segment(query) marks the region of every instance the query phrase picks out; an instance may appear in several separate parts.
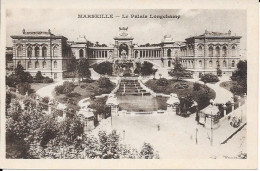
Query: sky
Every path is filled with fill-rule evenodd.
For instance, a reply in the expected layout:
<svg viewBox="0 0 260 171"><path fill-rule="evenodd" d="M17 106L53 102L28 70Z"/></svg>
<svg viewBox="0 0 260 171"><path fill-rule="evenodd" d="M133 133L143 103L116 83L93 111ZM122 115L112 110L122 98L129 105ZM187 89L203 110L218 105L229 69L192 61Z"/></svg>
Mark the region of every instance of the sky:
<svg viewBox="0 0 260 171"><path fill-rule="evenodd" d="M118 35L119 27L128 27L129 34L134 37L134 43L141 44L150 43L160 43L164 35L171 35L174 41L183 41L190 36L200 35L204 33L206 28L209 31L222 32L227 33L230 29L233 35L237 35L242 36L241 43L241 49L246 49L246 10L169 10L165 9L161 10L155 9L157 10L139 10L113 9L93 10L57 9L8 9L6 13L6 30L7 46L12 46L11 35L21 35L24 28L27 31L48 31L49 28L53 34L66 36L70 41L76 41L79 36L85 36L89 41L103 43L110 45L114 43L113 38ZM141 18L122 18L121 15L132 15L130 14L139 15L180 15L180 19L159 19L149 18L145 19ZM121 17L107 18L78 18L78 14L111 14Z"/></svg>

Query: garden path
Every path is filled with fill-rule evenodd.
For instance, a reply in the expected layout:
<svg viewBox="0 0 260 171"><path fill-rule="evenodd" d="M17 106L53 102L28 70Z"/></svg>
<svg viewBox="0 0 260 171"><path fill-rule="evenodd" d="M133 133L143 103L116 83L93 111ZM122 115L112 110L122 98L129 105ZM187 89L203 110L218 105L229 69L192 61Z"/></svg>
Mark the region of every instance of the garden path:
<svg viewBox="0 0 260 171"><path fill-rule="evenodd" d="M228 77L223 76L223 77L218 78L221 80L218 82L213 84L211 83L206 83L207 86L212 89L216 92L216 96L214 100L216 104L217 103L222 104L227 103L227 102L232 100L233 96L233 94L231 92L220 86L221 83L226 81L230 81L230 78ZM194 78L192 79L185 79L186 81L197 82L201 84L205 84L201 81L199 81L199 78Z"/></svg>
<svg viewBox="0 0 260 171"><path fill-rule="evenodd" d="M64 81L64 80L60 81L59 81L46 86L41 88L40 89L36 91L36 95L37 94L42 97L49 97L50 99L54 99L53 95L52 94L53 91L57 85L62 85Z"/></svg>

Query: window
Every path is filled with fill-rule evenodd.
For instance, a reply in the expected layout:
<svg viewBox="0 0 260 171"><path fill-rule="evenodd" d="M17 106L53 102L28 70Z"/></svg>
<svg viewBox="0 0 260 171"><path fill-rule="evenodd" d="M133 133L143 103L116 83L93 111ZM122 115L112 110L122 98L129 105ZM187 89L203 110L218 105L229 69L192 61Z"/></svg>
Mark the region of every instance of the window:
<svg viewBox="0 0 260 171"><path fill-rule="evenodd" d="M35 57L39 57L39 47L35 47Z"/></svg>
<svg viewBox="0 0 260 171"><path fill-rule="evenodd" d="M171 49L168 49L167 52L167 57L171 57Z"/></svg>
<svg viewBox="0 0 260 171"><path fill-rule="evenodd" d="M54 79L57 79L57 73L54 73Z"/></svg>
<svg viewBox="0 0 260 171"><path fill-rule="evenodd" d="M35 63L35 68L39 68L39 62L37 60Z"/></svg>
<svg viewBox="0 0 260 171"><path fill-rule="evenodd" d="M227 67L226 62L224 59L223 63L223 67Z"/></svg>
<svg viewBox="0 0 260 171"><path fill-rule="evenodd" d="M222 49L223 53L223 57L226 57L227 55L227 49L225 45Z"/></svg>
<svg viewBox="0 0 260 171"><path fill-rule="evenodd" d="M216 56L219 57L220 55L220 48L218 47L216 47Z"/></svg>
<svg viewBox="0 0 260 171"><path fill-rule="evenodd" d="M32 47L28 47L27 50L27 57L32 57Z"/></svg>
<svg viewBox="0 0 260 171"><path fill-rule="evenodd" d="M55 47L57 46L53 47L53 57L57 57L58 56L57 51L57 47Z"/></svg>
<svg viewBox="0 0 260 171"><path fill-rule="evenodd" d="M210 60L209 63L209 67L212 67L212 60Z"/></svg>
<svg viewBox="0 0 260 171"><path fill-rule="evenodd" d="M202 67L202 61L200 59L199 63L199 67Z"/></svg>
<svg viewBox="0 0 260 171"><path fill-rule="evenodd" d="M232 63L232 67L235 67L235 61L233 59Z"/></svg>
<svg viewBox="0 0 260 171"><path fill-rule="evenodd" d="M21 45L17 47L17 56L20 57L22 56L22 46Z"/></svg>
<svg viewBox="0 0 260 171"><path fill-rule="evenodd" d="M213 47L211 45L209 48L209 56L212 57L213 57Z"/></svg>
<svg viewBox="0 0 260 171"><path fill-rule="evenodd" d="M46 68L46 61L43 61L42 66L44 68Z"/></svg>
<svg viewBox="0 0 260 171"><path fill-rule="evenodd" d="M202 51L202 46L199 46L198 51L198 55L201 56L202 56L203 52L202 53L203 49Z"/></svg>
<svg viewBox="0 0 260 171"><path fill-rule="evenodd" d="M236 49L234 45L232 48L232 57L236 56Z"/></svg>
<svg viewBox="0 0 260 171"><path fill-rule="evenodd" d="M79 56L81 59L84 55L84 53L82 49L80 49L79 52Z"/></svg>
<svg viewBox="0 0 260 171"><path fill-rule="evenodd" d="M171 67L171 61L169 59L168 63L168 67Z"/></svg>
<svg viewBox="0 0 260 171"><path fill-rule="evenodd" d="M46 47L42 47L42 57L46 57L47 55L47 48Z"/></svg>
<svg viewBox="0 0 260 171"><path fill-rule="evenodd" d="M57 68L57 61L54 61L54 68Z"/></svg>
<svg viewBox="0 0 260 171"><path fill-rule="evenodd" d="M32 64L31 61L29 61L27 66L29 67L27 68L32 68Z"/></svg>
<svg viewBox="0 0 260 171"><path fill-rule="evenodd" d="M216 61L216 66L219 67L220 66L219 61Z"/></svg>

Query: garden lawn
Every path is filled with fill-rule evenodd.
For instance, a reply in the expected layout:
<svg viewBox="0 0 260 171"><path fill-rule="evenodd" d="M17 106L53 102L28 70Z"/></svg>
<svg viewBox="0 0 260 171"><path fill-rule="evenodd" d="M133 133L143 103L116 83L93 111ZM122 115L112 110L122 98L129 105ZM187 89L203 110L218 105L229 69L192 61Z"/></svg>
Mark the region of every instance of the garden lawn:
<svg viewBox="0 0 260 171"><path fill-rule="evenodd" d="M199 90L194 90L193 87L194 83L192 82L185 81L181 80L178 81L174 80L168 80L168 84L163 86L158 85L157 82L159 80L153 79L146 81L145 85L157 93L169 94L173 93L177 94L179 98L181 97L185 97L189 96L193 97L191 98L198 103L199 109L201 109L205 107L209 104L209 100L212 99L214 99L216 95L214 90L213 90L205 85L201 85L200 83Z"/></svg>
<svg viewBox="0 0 260 171"><path fill-rule="evenodd" d="M54 89L53 92L53 97L59 102L65 104L69 107L71 107L74 109L78 110L80 107L78 106L78 102L83 99L86 98L91 97L91 95L97 96L98 95L104 94L108 94L115 88L115 84L111 82L112 85L109 87L99 87L97 81L91 81L93 82L85 83L80 83L80 85L76 85L72 93L68 94L69 95L61 94L57 95Z"/></svg>
<svg viewBox="0 0 260 171"><path fill-rule="evenodd" d="M237 81L226 81L221 83L220 82L220 87L222 87L228 90L229 91L231 91L231 88L238 83L235 82Z"/></svg>

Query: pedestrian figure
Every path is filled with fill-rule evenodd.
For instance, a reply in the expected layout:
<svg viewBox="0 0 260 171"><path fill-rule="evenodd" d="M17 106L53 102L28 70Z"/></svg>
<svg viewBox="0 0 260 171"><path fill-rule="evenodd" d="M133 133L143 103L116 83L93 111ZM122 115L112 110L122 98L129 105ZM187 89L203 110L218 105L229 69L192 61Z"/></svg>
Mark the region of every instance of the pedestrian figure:
<svg viewBox="0 0 260 171"><path fill-rule="evenodd" d="M157 128L158 126L158 131L160 131L160 125L158 123L158 125Z"/></svg>

